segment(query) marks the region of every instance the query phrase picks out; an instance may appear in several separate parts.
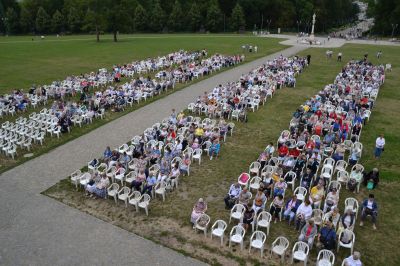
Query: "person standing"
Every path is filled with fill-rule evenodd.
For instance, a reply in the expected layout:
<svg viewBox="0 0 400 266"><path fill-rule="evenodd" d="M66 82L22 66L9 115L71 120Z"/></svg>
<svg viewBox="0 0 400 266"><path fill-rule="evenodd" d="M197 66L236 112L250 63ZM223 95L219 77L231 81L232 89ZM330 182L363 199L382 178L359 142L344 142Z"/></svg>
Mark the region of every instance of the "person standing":
<svg viewBox="0 0 400 266"><path fill-rule="evenodd" d="M379 159L381 155L384 150L385 142L384 136L382 133L376 140L376 146L374 154L375 158L375 159Z"/></svg>
<svg viewBox="0 0 400 266"><path fill-rule="evenodd" d="M338 54L337 61L340 62L342 61L342 52L339 52Z"/></svg>

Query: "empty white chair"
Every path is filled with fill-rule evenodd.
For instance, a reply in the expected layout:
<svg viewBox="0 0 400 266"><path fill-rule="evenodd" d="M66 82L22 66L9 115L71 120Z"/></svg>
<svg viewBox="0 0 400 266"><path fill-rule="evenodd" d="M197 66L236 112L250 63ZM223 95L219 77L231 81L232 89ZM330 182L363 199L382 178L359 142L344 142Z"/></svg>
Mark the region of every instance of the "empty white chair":
<svg viewBox="0 0 400 266"><path fill-rule="evenodd" d="M141 198L141 193L138 191L133 191L128 197L128 203L131 205L135 206L136 211L138 211L138 204Z"/></svg>
<svg viewBox="0 0 400 266"><path fill-rule="evenodd" d="M348 163L346 161L342 160L338 160L336 163L335 168L335 172L340 171L346 171L346 169L348 165Z"/></svg>
<svg viewBox="0 0 400 266"><path fill-rule="evenodd" d="M301 261L304 261L304 265L308 264L307 263L309 251L309 247L307 243L301 241L297 241L299 242L296 242L292 250L291 264L292 263L293 265L294 259Z"/></svg>
<svg viewBox="0 0 400 266"><path fill-rule="evenodd" d="M143 194L140 199L139 204L138 202L138 207L144 209L146 213L147 217L148 215L148 209L151 197L147 194Z"/></svg>
<svg viewBox="0 0 400 266"><path fill-rule="evenodd" d="M252 235L250 239L249 253L251 252L251 248L253 248L260 249L261 257L262 259L263 255L264 247L266 239L266 235L264 232L260 231L255 231Z"/></svg>
<svg viewBox="0 0 400 266"><path fill-rule="evenodd" d="M237 225L233 227L230 233L229 246L230 248L231 246L231 242L233 242L241 245L241 250L243 250L243 242L245 233L245 229L240 225Z"/></svg>
<svg viewBox="0 0 400 266"><path fill-rule="evenodd" d="M256 221L256 229L257 231L259 227L267 228L267 235L269 235L270 226L272 218L272 216L269 212L263 211L261 211L258 215ZM253 224L253 232L254 230L254 222Z"/></svg>
<svg viewBox="0 0 400 266"><path fill-rule="evenodd" d="M199 230L203 231L205 236L207 235L207 230L210 220L211 220L209 216L208 215L203 213L203 214L200 215L195 222L194 228L196 231Z"/></svg>
<svg viewBox="0 0 400 266"><path fill-rule="evenodd" d="M126 208L128 205L128 197L131 191L131 189L127 187L122 187L117 193L117 195L118 199L124 201Z"/></svg>
<svg viewBox="0 0 400 266"><path fill-rule="evenodd" d="M245 206L241 204L235 204L231 210L229 223L230 223L232 218L240 221L241 223L245 210Z"/></svg>
<svg viewBox="0 0 400 266"><path fill-rule="evenodd" d="M256 176L254 177L250 180L250 185L249 183L250 190L252 189L257 191L260 187L260 183L262 180L260 177Z"/></svg>
<svg viewBox="0 0 400 266"><path fill-rule="evenodd" d="M303 201L305 198L307 194L307 189L303 187L297 187L294 192L295 193L292 193L296 195L298 200Z"/></svg>
<svg viewBox="0 0 400 266"><path fill-rule="evenodd" d="M219 237L220 237L221 241L221 246L223 246L223 243L224 233L227 227L227 225L225 221L221 220L216 220L211 229L211 240L213 236L213 235Z"/></svg>
<svg viewBox="0 0 400 266"><path fill-rule="evenodd" d="M107 189L107 195L114 198L116 204L117 202L117 196L119 189L119 185L116 183L114 183L110 185Z"/></svg>
<svg viewBox="0 0 400 266"><path fill-rule="evenodd" d="M125 173L126 170L124 168L120 168L119 172L117 173L115 173L114 178L116 180L121 182L121 185L124 185L124 181Z"/></svg>
<svg viewBox="0 0 400 266"><path fill-rule="evenodd" d="M167 183L164 181L160 181L162 182L157 183L154 188L155 194L156 195L161 195L163 199L164 202L165 200L166 191Z"/></svg>
<svg viewBox="0 0 400 266"><path fill-rule="evenodd" d="M272 258L272 253L274 253L282 257L281 258L282 263L284 262L285 254L287 249L289 245L289 243L288 239L282 236L280 236L272 243L271 250L271 256Z"/></svg>
<svg viewBox="0 0 400 266"><path fill-rule="evenodd" d="M87 172L84 173L80 176L79 181L80 185L84 187L88 184L91 178L91 174Z"/></svg>
<svg viewBox="0 0 400 266"><path fill-rule="evenodd" d="M78 188L78 183L79 185L81 174L82 176L81 170L77 169L79 170L74 171L70 176L71 183L75 185L76 187L77 190Z"/></svg>
<svg viewBox="0 0 400 266"><path fill-rule="evenodd" d="M336 175L337 177L337 181L341 183L343 183L347 185L347 184L349 180L349 173L346 171L342 170L338 170Z"/></svg>
<svg viewBox="0 0 400 266"><path fill-rule="evenodd" d="M196 149L195 149L192 155L192 159L197 160L198 160L200 166L201 163L202 149L198 149L200 148Z"/></svg>
<svg viewBox="0 0 400 266"><path fill-rule="evenodd" d="M317 263L316 266L333 266L335 261L335 256L333 252L329 250L324 249L319 251L317 259Z"/></svg>
<svg viewBox="0 0 400 266"><path fill-rule="evenodd" d="M353 254L353 250L355 241L355 235L352 230L346 229L345 230L341 232L338 238L337 248L337 252L339 252L339 248L341 247L348 248L351 250L351 254ZM342 242L342 235L343 235L346 234L351 238L349 242L350 243L346 243Z"/></svg>

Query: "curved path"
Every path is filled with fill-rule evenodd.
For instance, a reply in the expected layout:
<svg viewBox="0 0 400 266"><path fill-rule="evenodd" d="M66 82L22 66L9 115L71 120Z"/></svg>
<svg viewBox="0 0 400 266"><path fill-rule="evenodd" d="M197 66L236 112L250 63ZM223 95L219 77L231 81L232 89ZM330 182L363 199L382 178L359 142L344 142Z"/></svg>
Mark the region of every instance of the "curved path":
<svg viewBox="0 0 400 266"><path fill-rule="evenodd" d="M40 193L83 166L86 162L95 157L99 157L106 146L116 147L124 142L129 141L133 135L140 134L148 127L168 116L173 108L180 110L185 109L188 103L194 101L197 96L219 84L237 80L239 76L262 64L268 59L273 59L281 54L285 56L293 55L307 47L294 46L227 71L197 83L128 114L47 153L0 175L0 265L137 265L202 265L203 263L185 256L126 231L40 194Z"/></svg>

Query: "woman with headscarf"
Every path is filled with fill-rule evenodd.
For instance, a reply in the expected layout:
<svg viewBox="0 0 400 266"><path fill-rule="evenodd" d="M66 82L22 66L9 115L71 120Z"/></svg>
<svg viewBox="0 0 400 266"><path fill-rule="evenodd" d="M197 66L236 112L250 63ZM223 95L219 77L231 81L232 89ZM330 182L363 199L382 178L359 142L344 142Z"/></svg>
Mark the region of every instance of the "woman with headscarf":
<svg viewBox="0 0 400 266"><path fill-rule="evenodd" d="M196 204L194 206L191 215L191 223L194 225L197 219L203 214L207 211L207 205L203 198L200 198Z"/></svg>

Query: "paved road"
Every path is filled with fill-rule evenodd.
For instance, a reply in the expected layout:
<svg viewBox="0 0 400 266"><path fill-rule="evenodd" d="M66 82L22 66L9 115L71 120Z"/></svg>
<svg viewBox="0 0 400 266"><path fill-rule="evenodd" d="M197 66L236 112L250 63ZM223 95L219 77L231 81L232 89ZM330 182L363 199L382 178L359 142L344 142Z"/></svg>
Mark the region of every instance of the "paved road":
<svg viewBox="0 0 400 266"><path fill-rule="evenodd" d="M92 158L100 156L106 145L117 147L122 143L130 140L134 135L141 134L146 128L168 116L172 108L179 110L186 108L188 103L194 101L197 96L219 84L237 80L239 76L262 64L265 60L274 58L280 55L290 56L306 48L304 47L291 47L282 51L224 72L186 88L109 123L83 136L53 150L43 155L0 175L1 186L0 193L0 265L146 265L202 265L199 261L181 255L169 249L142 238L75 209L39 194L43 191L67 176L76 169L80 168Z"/></svg>

